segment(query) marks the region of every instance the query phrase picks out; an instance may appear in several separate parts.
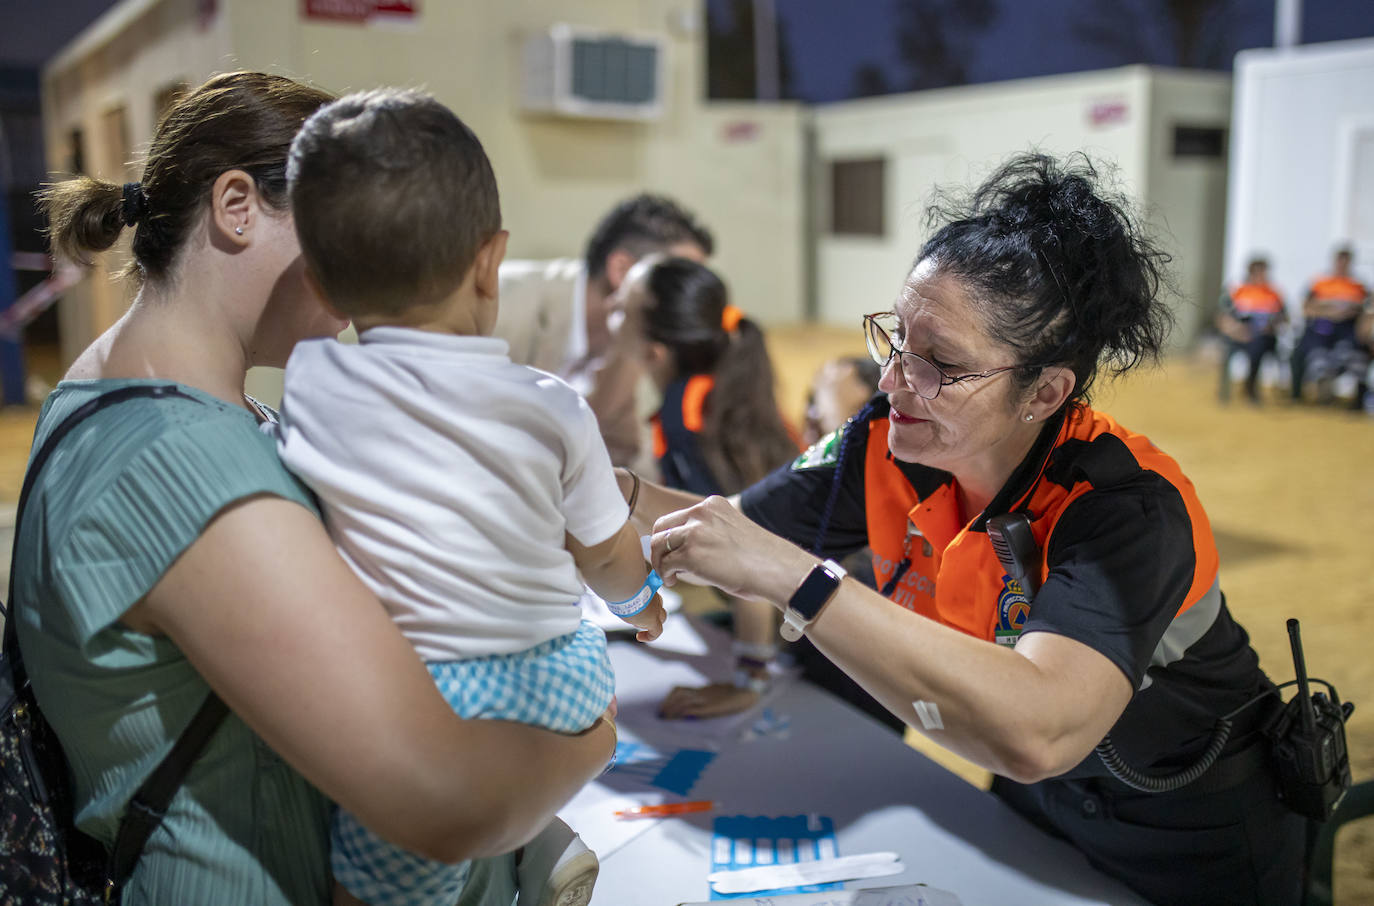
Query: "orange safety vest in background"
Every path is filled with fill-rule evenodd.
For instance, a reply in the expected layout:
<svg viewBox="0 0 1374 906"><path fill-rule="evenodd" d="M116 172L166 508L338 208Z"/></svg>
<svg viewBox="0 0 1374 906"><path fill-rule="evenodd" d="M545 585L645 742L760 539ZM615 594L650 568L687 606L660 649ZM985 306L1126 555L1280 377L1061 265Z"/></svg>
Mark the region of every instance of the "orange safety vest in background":
<svg viewBox="0 0 1374 906"><path fill-rule="evenodd" d="M1319 278L1312 283L1309 293L1318 300L1344 302L1357 305L1363 302L1369 295L1369 290L1361 283L1349 277L1332 275Z"/></svg>
<svg viewBox="0 0 1374 906"><path fill-rule="evenodd" d="M705 402L715 385L715 377L705 374L699 374L688 379L683 390L680 405L682 427L694 434L701 432L705 422L704 413ZM652 429L653 451L655 459L661 459L668 453L669 445L661 415L655 414L650 419Z"/></svg>
<svg viewBox="0 0 1374 906"><path fill-rule="evenodd" d="M1267 314L1277 314L1283 310L1283 304L1280 296L1268 283L1243 283L1234 288L1229 294L1233 308L1238 315Z"/></svg>
<svg viewBox="0 0 1374 906"><path fill-rule="evenodd" d="M890 594L895 603L975 637L1013 645L1032 607L1020 585L1006 574L993 549L980 517L966 524L961 521L953 477L922 497L890 458L886 437L889 421L885 417L869 422L864 480L866 519L878 587L884 589L905 559L911 562ZM1177 614L1182 614L1209 593L1218 594L1218 555L1208 521L1194 488L1174 460L1155 447L1146 437L1126 430L1109 417L1085 407L1064 420L1053 445L1027 488L1018 489L1008 511L1027 511L1040 553L1040 577L1042 584L1048 572L1043 556L1058 520L1070 504L1095 487L1080 476L1070 488L1045 477L1046 468L1067 441L1084 441L1070 455L1093 457L1094 442L1109 435L1123 443L1140 468L1158 473L1180 493L1191 521L1196 559L1192 584ZM1110 467L1091 471L1109 473Z"/></svg>

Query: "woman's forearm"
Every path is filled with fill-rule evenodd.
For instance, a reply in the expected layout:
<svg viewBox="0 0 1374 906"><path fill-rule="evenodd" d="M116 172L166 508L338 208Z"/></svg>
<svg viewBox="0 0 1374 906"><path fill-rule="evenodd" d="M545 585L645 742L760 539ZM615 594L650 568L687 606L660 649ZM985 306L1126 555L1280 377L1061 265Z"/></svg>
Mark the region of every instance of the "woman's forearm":
<svg viewBox="0 0 1374 906"><path fill-rule="evenodd" d="M977 639L902 608L855 581L849 579L807 630L814 644L888 709L924 735L986 769L1015 780L1031 782L1062 773L1086 757L1124 709L1131 692L1123 674L1102 655L1066 638L1037 633L1022 641L1032 655Z"/></svg>
<svg viewBox="0 0 1374 906"><path fill-rule="evenodd" d="M601 773L610 760L616 741L614 724L604 718L584 733L571 736L513 723L482 721L486 724L499 725L501 732L477 748L486 749L482 780L495 813L474 817L468 839L452 839L453 850L466 858L481 858L511 851L531 840L578 790ZM483 754L473 751L473 758L483 758ZM539 783L530 782L533 777L539 777Z"/></svg>
<svg viewBox="0 0 1374 906"><path fill-rule="evenodd" d="M1123 674L1104 657L1078 642L1040 632L1022 639L1014 651L977 639L910 612L852 579L846 579L806 632L816 646L894 714L950 749L988 769L1015 779L1031 779L1062 772L1085 756L1110 727L1129 701L1131 690ZM817 562L813 555L755 525L723 501L711 499L689 509L667 515L656 524L652 546L655 566L667 582L682 580L716 585L730 594L767 601L780 610ZM939 715L939 726L928 708L923 722L914 703L932 703Z"/></svg>
<svg viewBox="0 0 1374 906"><path fill-rule="evenodd" d="M139 631L168 636L235 714L311 783L383 838L423 855L451 862L510 850L531 837L555 811L611 759L615 733L604 722L577 738L506 721L460 720L440 694L427 670L380 604L340 558L316 517L302 506L275 498L256 498L233 506L219 514L146 596L127 613L124 622Z"/></svg>

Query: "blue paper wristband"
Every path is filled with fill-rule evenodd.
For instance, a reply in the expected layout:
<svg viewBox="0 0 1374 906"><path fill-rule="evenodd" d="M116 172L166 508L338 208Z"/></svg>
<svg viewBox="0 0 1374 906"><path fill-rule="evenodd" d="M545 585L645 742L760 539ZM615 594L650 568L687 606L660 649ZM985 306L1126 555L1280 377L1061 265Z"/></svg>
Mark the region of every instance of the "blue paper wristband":
<svg viewBox="0 0 1374 906"><path fill-rule="evenodd" d="M648 574L642 587L633 597L617 602L606 602L611 613L622 618L633 616L642 611L652 599L654 595L663 585L663 580L652 568Z"/></svg>

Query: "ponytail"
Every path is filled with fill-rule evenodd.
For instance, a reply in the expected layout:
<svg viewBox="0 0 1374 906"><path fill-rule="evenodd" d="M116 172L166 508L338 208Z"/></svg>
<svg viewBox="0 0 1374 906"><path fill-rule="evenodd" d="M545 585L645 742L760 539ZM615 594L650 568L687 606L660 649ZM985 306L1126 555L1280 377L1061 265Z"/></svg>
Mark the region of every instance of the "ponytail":
<svg viewBox="0 0 1374 906"><path fill-rule="evenodd" d="M755 482L797 455L798 445L787 428L779 412L774 389L775 377L762 331L750 318L742 317L738 321L728 344L714 369L714 388L705 401L705 416L701 439L702 453L724 493L734 493Z"/></svg>
<svg viewBox="0 0 1374 906"><path fill-rule="evenodd" d="M710 374L715 384L704 402L704 423L698 436L700 449L717 485L726 493L735 493L796 456L799 447L779 415L774 389L775 378L761 329L729 301L725 284L705 265L683 258L666 258L654 264L645 277L648 297L644 309L647 338L666 345L673 357L677 379Z"/></svg>
<svg viewBox="0 0 1374 906"><path fill-rule="evenodd" d="M118 185L86 176L79 177L50 185L38 193L39 205L48 222L47 231L53 251L64 259L89 266L93 255L111 248L117 241L125 225L123 189Z"/></svg>
<svg viewBox="0 0 1374 906"><path fill-rule="evenodd" d="M328 93L281 76L255 72L234 72L216 76L178 100L161 120L150 144L140 182L121 186L83 175L50 185L39 194L39 203L48 220L48 233L53 250L64 258L89 266L93 254L112 248L125 225L136 226L131 246L133 259L124 275L139 281L165 279L205 208L214 182L224 172L238 168L252 177L263 203L275 210L287 210L286 160L291 141L306 118L331 99Z"/></svg>

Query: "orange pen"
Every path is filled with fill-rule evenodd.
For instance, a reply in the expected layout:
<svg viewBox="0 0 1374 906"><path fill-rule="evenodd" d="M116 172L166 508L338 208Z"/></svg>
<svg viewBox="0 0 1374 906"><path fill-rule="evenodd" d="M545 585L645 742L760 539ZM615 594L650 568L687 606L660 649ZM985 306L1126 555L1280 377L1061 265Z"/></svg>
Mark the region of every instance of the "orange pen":
<svg viewBox="0 0 1374 906"><path fill-rule="evenodd" d="M622 819L658 817L665 817L712 810L717 804L712 800L697 800L655 805L644 805L622 810L618 810L613 813L615 817Z"/></svg>

